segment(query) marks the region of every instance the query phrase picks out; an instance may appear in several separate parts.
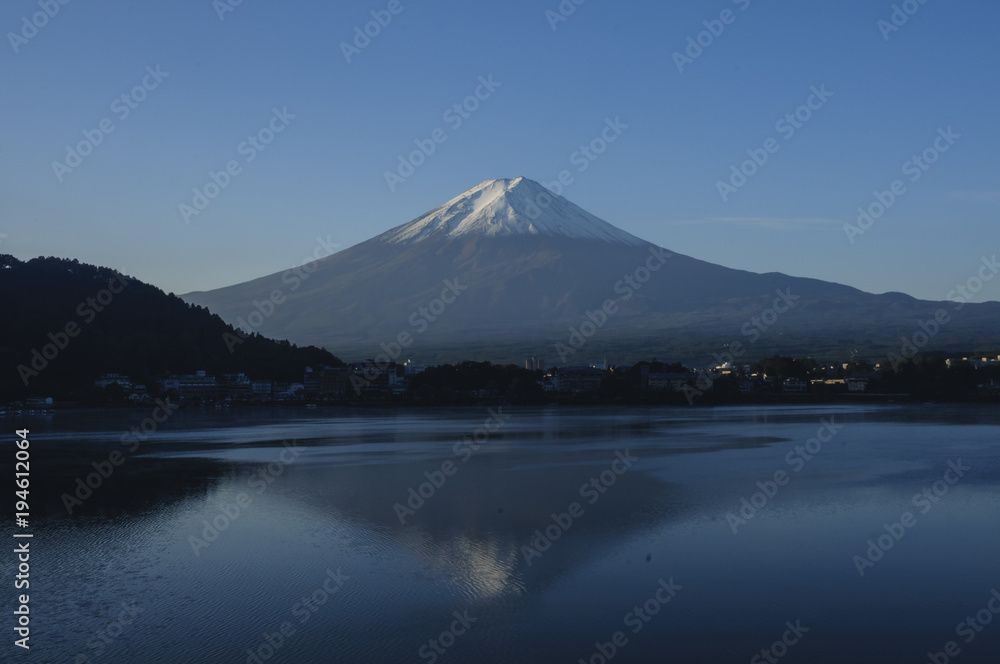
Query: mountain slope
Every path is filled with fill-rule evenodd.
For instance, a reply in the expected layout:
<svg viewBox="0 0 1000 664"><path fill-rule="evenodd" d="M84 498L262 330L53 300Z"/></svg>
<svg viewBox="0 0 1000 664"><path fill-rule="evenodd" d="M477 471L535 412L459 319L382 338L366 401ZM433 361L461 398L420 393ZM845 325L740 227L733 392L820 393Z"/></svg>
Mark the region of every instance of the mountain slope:
<svg viewBox="0 0 1000 664"><path fill-rule="evenodd" d="M786 351L851 353L856 347L883 354L942 306L954 309L954 303L926 303L899 293L873 295L842 285L775 273L757 274L723 267L661 249L606 223L528 179L486 181L423 216L320 261L315 272L292 291L277 274L209 292L190 293L184 297L236 323L278 287L288 296L258 328L265 335L325 346L356 358L372 357L404 331L415 337L404 356L427 360L484 359L515 362L529 355L560 362L556 344L568 344L571 326L578 329L588 314L607 305L614 312L570 363L600 360L606 352L619 361L652 355L685 359L706 359L732 341L751 344L758 356L779 348ZM1000 304L967 305L935 340L935 347L994 345ZM782 310L789 301L794 307L763 326L750 322L776 304ZM420 312L442 296L446 281L457 287L445 296L455 302L424 314Z"/></svg>
<svg viewBox="0 0 1000 664"><path fill-rule="evenodd" d="M556 196L536 183L520 177L513 179L490 180L483 182L441 206L410 222L390 230L374 239L383 242L398 244L413 244L430 239L437 241L481 236L489 238L509 237L521 235L559 237L574 239L597 240L634 246L644 246L648 243L592 215L564 198Z"/></svg>

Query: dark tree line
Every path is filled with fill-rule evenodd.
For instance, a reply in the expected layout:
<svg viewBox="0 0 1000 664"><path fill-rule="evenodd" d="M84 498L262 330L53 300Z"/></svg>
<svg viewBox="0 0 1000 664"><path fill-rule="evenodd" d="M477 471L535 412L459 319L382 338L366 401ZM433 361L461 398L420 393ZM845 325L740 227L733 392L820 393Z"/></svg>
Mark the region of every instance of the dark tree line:
<svg viewBox="0 0 1000 664"><path fill-rule="evenodd" d="M4 298L4 319L0 331L0 399L10 400L34 396L69 398L92 388L94 379L105 373L121 373L152 388L156 378L168 373L191 373L201 369L213 374L242 372L261 379L301 381L305 365L343 366L340 360L324 349L297 346L236 330L203 307L188 304L176 296L109 269L51 257L21 261L9 255L0 255L0 291Z"/></svg>
<svg viewBox="0 0 1000 664"><path fill-rule="evenodd" d="M515 402L538 402L544 397L539 381L543 374L539 371L531 371L512 365L501 365L488 362L474 362L468 361L455 365L448 364L430 368L413 377L410 386L410 394L415 400L430 403L459 403L477 399L480 392L484 398L501 398Z"/></svg>

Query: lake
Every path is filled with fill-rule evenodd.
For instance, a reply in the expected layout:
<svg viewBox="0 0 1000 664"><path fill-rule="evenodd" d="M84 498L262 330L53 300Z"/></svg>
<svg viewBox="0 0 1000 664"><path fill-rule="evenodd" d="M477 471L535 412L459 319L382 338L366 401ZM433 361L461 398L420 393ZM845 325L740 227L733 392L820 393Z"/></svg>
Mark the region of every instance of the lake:
<svg viewBox="0 0 1000 664"><path fill-rule="evenodd" d="M252 663L400 662L589 662L997 662L1000 654L1000 411L986 406L850 406L814 407L648 408L471 408L428 410L271 409L181 410L152 418L152 408L2 420L10 428L29 426L32 457L31 645L35 662ZM0 560L6 583L13 579L12 554Z"/></svg>

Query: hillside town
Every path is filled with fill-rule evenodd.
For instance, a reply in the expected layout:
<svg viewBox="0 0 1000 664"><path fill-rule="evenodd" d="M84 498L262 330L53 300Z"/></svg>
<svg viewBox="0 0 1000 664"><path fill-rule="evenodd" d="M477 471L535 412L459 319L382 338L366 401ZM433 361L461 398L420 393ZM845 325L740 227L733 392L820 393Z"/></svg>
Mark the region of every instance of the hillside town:
<svg viewBox="0 0 1000 664"><path fill-rule="evenodd" d="M168 374L150 384L139 383L126 375L107 372L93 381L93 397L97 403L140 404L162 397L187 405L225 405L265 403L341 403L392 402L465 403L494 400L546 403L602 400L632 402L660 402L684 404L770 400L815 400L856 397L901 396L988 398L1000 396L1000 356L925 357L899 369L857 360L838 364L818 363L808 358L775 357L749 364L722 364L694 369L652 360L629 366L601 365L545 368L545 362L534 357L525 361L524 368L472 362L450 365L367 361L338 367L324 366L306 367L300 381L264 380L245 373L212 374L202 370L187 374ZM44 412L56 406L51 397L36 397L22 403L9 404L0 414L22 410ZM952 393L916 394L921 377Z"/></svg>

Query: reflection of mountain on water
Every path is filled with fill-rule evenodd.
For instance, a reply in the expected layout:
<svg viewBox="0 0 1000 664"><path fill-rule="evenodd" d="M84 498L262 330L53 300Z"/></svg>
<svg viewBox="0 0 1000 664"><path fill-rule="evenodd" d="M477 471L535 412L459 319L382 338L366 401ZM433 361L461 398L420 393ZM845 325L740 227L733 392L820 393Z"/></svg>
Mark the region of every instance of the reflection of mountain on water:
<svg viewBox="0 0 1000 664"><path fill-rule="evenodd" d="M375 537L392 540L398 548L465 586L466 592L482 598L550 585L595 557L607 555L635 536L678 514L680 501L676 488L641 472L641 459L629 470L614 477L614 482L601 493L589 487L585 498L580 495L581 486L609 469L615 453L601 450L578 452L576 465L548 464L517 465L518 459L505 454L503 462L489 455L475 456L466 463L458 462L458 469L413 515L404 515L406 525L401 525L394 506L407 504L410 488L429 482L423 473L441 468L438 463L331 466L303 466L294 471L294 498L308 504L309 508L333 513ZM527 561L521 546L530 546L537 533L553 525L552 514L565 514L573 501L584 511L565 531L558 527L558 539L539 556Z"/></svg>
<svg viewBox="0 0 1000 664"><path fill-rule="evenodd" d="M743 661L779 636L785 620L799 618L814 630L793 655L802 661L888 662L918 657L955 607L981 608L995 565L996 455L995 410L910 407L902 410L752 409L590 409L592 417L569 411L520 411L467 462L462 464L451 447L482 421L478 411L369 413L364 417L294 420L280 432L243 423L213 437L205 426L162 431L103 484L79 512L68 518L57 500L81 472L119 446L116 435L33 440L33 496L45 496L62 516L42 525L45 574L38 574L38 615L67 616L45 642L53 661L71 661L125 599L137 598L148 611L108 652L108 661L215 662L260 644L331 569L343 568L350 581L282 649L281 662L420 662L419 647L448 627L456 611L467 611L479 621L447 654L447 661L544 663L588 659L593 645L624 626L623 615L651 595L660 579L675 575L683 594L623 649L614 662ZM783 492L765 518L755 520L734 539L722 516L826 416L840 417L850 428ZM950 459L959 457L974 470L869 577L859 578L850 558L885 520L911 504L913 492L938 480ZM393 508L448 459L459 469L402 526ZM585 512L540 556L527 565L522 549L574 500ZM189 541L241 493L251 494L250 506L199 554ZM280 456L282 438L294 431L302 442L301 456L259 494L248 481ZM579 487L609 467L618 448L640 458L592 505ZM995 661L995 635L985 630L964 662Z"/></svg>
<svg viewBox="0 0 1000 664"><path fill-rule="evenodd" d="M690 414L584 417L561 411L520 411L464 464L451 447L482 422L482 411L440 413L395 413L380 417L295 421L283 433L246 426L214 434L204 427L160 432L139 454L127 460L74 517L91 527L90 515L113 516L123 524L148 515L169 524L167 537L156 544L179 554L167 563L177 574L194 573L201 584L218 588L222 598L240 596L231 568L267 586L273 570L280 570L272 584L308 587L314 567L344 565L349 574L364 574L369 562L375 570L366 585L353 586L345 595L366 594L365 612L350 620L332 610L321 619L355 648L384 647L393 651L390 662L406 655L414 639L400 641L392 616L404 615L417 637L442 629L438 623L454 609L467 608L487 619L481 629L510 647L482 661L507 661L517 642L585 641L587 627L570 623L580 610L552 611L551 598L577 595L580 577L615 560L645 571L648 552L659 562L674 553L653 534L698 508L690 492L656 478L656 468L683 454L771 444L775 439L701 432L691 423ZM92 441L62 443L45 456L60 468L46 493L54 498L53 511L63 510L57 496L72 487L76 477L110 452ZM203 519L212 519L242 491L254 501L236 523L198 559L191 552L187 537L202 532ZM448 460L458 468L401 526L395 508ZM259 495L247 481L280 457L283 442L262 437L295 433L301 452ZM583 512L542 554L527 561L523 550L575 501ZM621 475L609 470L620 447L639 459ZM603 474L607 485L581 496L581 487ZM569 606L599 604L601 599L582 595ZM186 500L179 512L168 508Z"/></svg>

